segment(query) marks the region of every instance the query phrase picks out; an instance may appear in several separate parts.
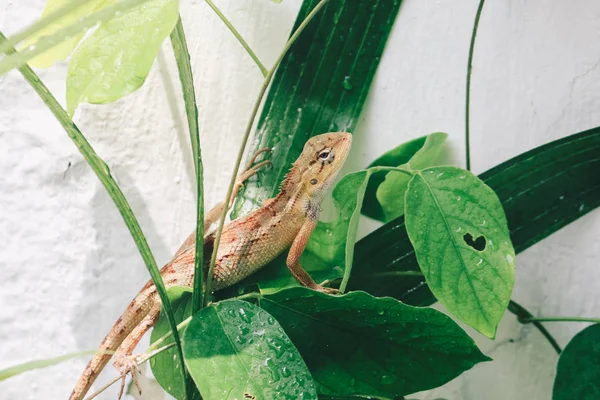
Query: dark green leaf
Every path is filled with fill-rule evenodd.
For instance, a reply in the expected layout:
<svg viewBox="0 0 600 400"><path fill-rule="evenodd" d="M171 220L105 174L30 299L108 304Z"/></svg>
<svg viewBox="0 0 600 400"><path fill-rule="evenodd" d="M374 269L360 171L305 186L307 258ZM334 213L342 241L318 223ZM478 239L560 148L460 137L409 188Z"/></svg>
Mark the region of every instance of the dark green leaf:
<svg viewBox="0 0 600 400"><path fill-rule="evenodd" d="M299 350L317 383L320 394L343 396L361 395L387 398L436 387L447 382L478 363L489 359L480 352L471 338L449 317L434 309L408 306L390 298L375 298L364 292L354 292L341 296L331 296L304 288L291 288L264 297L259 304L276 318Z"/></svg>
<svg viewBox="0 0 600 400"><path fill-rule="evenodd" d="M514 262L515 256L502 206L495 193L471 172L455 167L432 167L416 173L409 184L406 196L406 229L414 247L417 259L430 289L441 303L458 318L490 338L495 337L496 328L508 305L515 280Z"/></svg>
<svg viewBox="0 0 600 400"><path fill-rule="evenodd" d="M176 348L171 348L158 354L150 360L153 375L164 390L177 399L182 399L185 386L182 384L182 376L178 369L180 364L176 361L177 353ZM178 324L191 315L192 308L191 295L191 289L183 287L171 287L167 291L172 307L175 320ZM151 334L151 344L171 331L169 323L163 309L161 309L161 314ZM162 346L173 343L173 337L169 336L162 344Z"/></svg>
<svg viewBox="0 0 600 400"><path fill-rule="evenodd" d="M238 399L317 399L315 385L307 368L298 351L275 319L265 311L252 304L238 300L227 300L204 308L194 315L183 337L184 353L186 365L205 400Z"/></svg>
<svg viewBox="0 0 600 400"><path fill-rule="evenodd" d="M517 253L526 249L600 205L600 180L597 175L600 170L600 127L570 136L534 149L505 162L480 175L481 179L496 192L505 211L512 242ZM425 305L433 303L435 299L427 287L423 277L408 277L402 274L406 271L420 271L405 228L402 216L380 228L357 243L353 272L349 285L350 290L365 290L377 296L392 296L408 304Z"/></svg>
<svg viewBox="0 0 600 400"><path fill-rule="evenodd" d="M400 6L400 0L337 0L328 2L308 26L286 55L275 76L258 123L258 139L254 144L254 149L269 147L273 149L272 158L273 168L259 171L260 187L250 181L235 209L234 216L239 212L245 213L261 204L264 199L273 197L291 164L299 155L307 139L312 136L330 131L353 130L357 122L390 31ZM319 1L305 0L299 12L294 30Z"/></svg>
<svg viewBox="0 0 600 400"><path fill-rule="evenodd" d="M573 337L561 354L558 361L556 377L554 383L552 400L596 400L600 399L600 324L595 324L586 328Z"/></svg>

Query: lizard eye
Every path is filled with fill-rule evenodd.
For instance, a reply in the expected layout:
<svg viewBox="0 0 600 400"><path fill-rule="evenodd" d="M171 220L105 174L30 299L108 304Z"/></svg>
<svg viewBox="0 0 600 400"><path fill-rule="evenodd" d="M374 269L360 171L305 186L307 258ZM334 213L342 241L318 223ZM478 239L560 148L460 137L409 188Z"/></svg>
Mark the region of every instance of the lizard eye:
<svg viewBox="0 0 600 400"><path fill-rule="evenodd" d="M332 150L330 148L326 148L326 149L321 150L318 154L317 158L322 161L327 161L331 162L334 158L334 154Z"/></svg>

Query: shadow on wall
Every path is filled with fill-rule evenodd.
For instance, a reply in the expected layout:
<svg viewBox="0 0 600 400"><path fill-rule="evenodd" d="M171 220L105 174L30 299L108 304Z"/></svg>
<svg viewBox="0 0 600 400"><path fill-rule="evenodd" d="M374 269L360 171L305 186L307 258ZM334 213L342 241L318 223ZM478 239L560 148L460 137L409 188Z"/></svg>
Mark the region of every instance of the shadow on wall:
<svg viewBox="0 0 600 400"><path fill-rule="evenodd" d="M133 240L116 207L100 182L96 181L96 189L91 202L91 210L94 217L93 224L96 236L95 241L97 248L95 253L90 253L82 274L81 292L83 295L74 308L70 325L77 343L77 349L95 349L120 315L150 277ZM112 171L136 215L160 268L162 264L157 260L167 260L170 256L170 250L161 239L157 229L150 217L146 206L132 179L125 171L115 167ZM116 376L116 371L109 363L102 375L112 378ZM117 385L113 385L112 391L109 390L107 396L116 395ZM82 370L89 359L81 359ZM73 385L79 377L73 376ZM88 168L87 173L94 174Z"/></svg>

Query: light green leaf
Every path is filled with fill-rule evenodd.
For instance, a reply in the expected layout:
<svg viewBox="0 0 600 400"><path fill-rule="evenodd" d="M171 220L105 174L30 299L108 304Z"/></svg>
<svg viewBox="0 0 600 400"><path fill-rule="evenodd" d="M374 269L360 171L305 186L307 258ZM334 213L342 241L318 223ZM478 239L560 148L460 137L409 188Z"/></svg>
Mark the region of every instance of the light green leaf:
<svg viewBox="0 0 600 400"><path fill-rule="evenodd" d="M558 361L556 376L554 383L552 398L554 400L595 400L600 399L600 324L595 324L586 328L573 337L561 354Z"/></svg>
<svg viewBox="0 0 600 400"><path fill-rule="evenodd" d="M390 167L407 166L410 161L410 166L417 165L413 169L420 169L432 166L443 143L447 136L445 133L433 133L427 136L423 136L404 143L388 151L371 163L368 168L379 166ZM390 171L382 171L373 173L369 181L366 191L363 206L361 212L365 215L369 217L383 222L387 221L384 211L377 196L378 189L385 180ZM396 193L396 197L401 198L402 205L394 208L403 212L403 199L406 186L408 181L404 178L405 185ZM395 177L402 175L395 173L390 173ZM416 160L411 159L416 156Z"/></svg>
<svg viewBox="0 0 600 400"><path fill-rule="evenodd" d="M186 366L205 400L237 399L318 399L314 383L306 365L295 347L277 321L265 311L252 304L238 300L227 300L204 308L194 315L184 334L183 344Z"/></svg>
<svg viewBox="0 0 600 400"><path fill-rule="evenodd" d="M94 354L98 352L97 350L90 350L92 351L87 351L72 353L52 358L32 361L10 367L0 370L0 381L7 379L19 374L40 368L44 368L55 365L74 358ZM112 354L112 352L107 352L107 354Z"/></svg>
<svg viewBox="0 0 600 400"><path fill-rule="evenodd" d="M471 338L449 317L434 309L408 306L392 298L377 298L359 291L340 296L331 296L304 288L290 288L262 298L259 305L276 318L294 343L307 364L316 383L320 395L351 396L366 396L392 398L439 386L449 381L478 363L490 359L481 353Z"/></svg>
<svg viewBox="0 0 600 400"><path fill-rule="evenodd" d="M181 374L178 369L180 365L176 359L178 350L174 347L161 352L149 360L154 377L164 390L176 399L180 399L184 397L185 386ZM191 289L186 287L171 287L166 291L171 302L174 317L177 325L191 315L192 310L191 293ZM161 308L161 314L151 334L151 343L153 343L164 335L172 331L171 330L168 319L164 312ZM169 336L161 345L162 346L173 343L173 337Z"/></svg>
<svg viewBox="0 0 600 400"><path fill-rule="evenodd" d="M102 23L95 32L78 47L70 61L67 79L67 111L72 115L79 104L83 102L98 104L114 101L138 89L144 82L163 41L172 30L178 19L178 0L151 0Z"/></svg>
<svg viewBox="0 0 600 400"><path fill-rule="evenodd" d="M39 39L56 34L61 29L77 22L82 18L104 7L109 0L92 0L81 6L75 8L70 12L30 37L24 43L22 48L25 48L36 43ZM64 60L71 55L73 50L84 36L85 32L81 32L72 36L61 43L30 60L29 63L32 67L47 68L59 60ZM48 0L42 14L41 19L46 18L53 13L72 2L72 0Z"/></svg>
<svg viewBox="0 0 600 400"><path fill-rule="evenodd" d="M454 167L433 167L417 173L410 182L406 196L406 228L420 267L430 289L438 300L458 318L488 337L493 338L498 324L509 302L515 279L514 263L515 255L502 205L494 191L470 172Z"/></svg>
<svg viewBox="0 0 600 400"><path fill-rule="evenodd" d="M389 172L385 177L385 179L377 189L376 194L377 199L381 206L385 217L385 222L390 221L404 214L404 197L410 178L408 175L396 172ZM447 133L434 133L427 136L422 147L404 164L397 166L410 170L418 170L433 166L440 154L443 144L447 137Z"/></svg>

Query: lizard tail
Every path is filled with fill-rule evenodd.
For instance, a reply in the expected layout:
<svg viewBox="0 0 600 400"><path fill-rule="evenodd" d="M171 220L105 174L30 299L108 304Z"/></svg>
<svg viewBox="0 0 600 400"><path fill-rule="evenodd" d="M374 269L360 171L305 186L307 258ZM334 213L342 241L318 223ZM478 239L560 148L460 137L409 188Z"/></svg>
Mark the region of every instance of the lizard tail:
<svg viewBox="0 0 600 400"><path fill-rule="evenodd" d="M128 306L124 312L117 320L98 348L99 352L94 355L85 368L70 396L68 400L82 400L102 370L106 365L112 356L111 354L104 354L101 352L113 352L117 350L121 344L133 330L144 318L158 299L156 295L156 289L150 280Z"/></svg>

